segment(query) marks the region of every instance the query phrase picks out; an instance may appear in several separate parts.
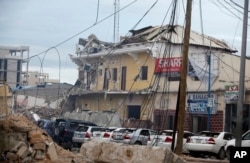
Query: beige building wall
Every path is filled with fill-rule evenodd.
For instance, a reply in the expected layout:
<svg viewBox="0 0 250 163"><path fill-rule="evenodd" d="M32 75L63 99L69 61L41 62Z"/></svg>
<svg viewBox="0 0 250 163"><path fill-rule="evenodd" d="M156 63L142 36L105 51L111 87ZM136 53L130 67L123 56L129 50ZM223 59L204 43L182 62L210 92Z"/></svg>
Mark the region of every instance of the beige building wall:
<svg viewBox="0 0 250 163"><path fill-rule="evenodd" d="M5 117L7 112L8 115L9 114L11 110L13 103L13 99L11 91L9 86L4 84L0 84L0 106L1 104L0 109L0 119L6 118Z"/></svg>
<svg viewBox="0 0 250 163"><path fill-rule="evenodd" d="M59 80L57 79L50 79L49 77L49 73L41 73L37 71L30 71L28 72L28 76L27 78L23 76L22 77L22 82L24 83L28 83L28 85L33 86L46 83L59 83Z"/></svg>

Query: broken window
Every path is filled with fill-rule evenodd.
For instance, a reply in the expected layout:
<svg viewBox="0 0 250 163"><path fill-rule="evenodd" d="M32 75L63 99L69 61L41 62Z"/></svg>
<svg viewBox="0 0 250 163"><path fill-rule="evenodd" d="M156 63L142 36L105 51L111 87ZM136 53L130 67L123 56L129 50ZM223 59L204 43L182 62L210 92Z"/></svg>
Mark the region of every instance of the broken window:
<svg viewBox="0 0 250 163"><path fill-rule="evenodd" d="M127 71L127 67L123 66L122 68L121 77L121 90L126 90L126 77Z"/></svg>
<svg viewBox="0 0 250 163"><path fill-rule="evenodd" d="M117 68L113 68L112 71L112 79L113 81L117 81Z"/></svg>
<svg viewBox="0 0 250 163"><path fill-rule="evenodd" d="M110 73L108 68L105 68L104 80L103 87L104 90L107 90L109 86Z"/></svg>
<svg viewBox="0 0 250 163"><path fill-rule="evenodd" d="M142 66L140 72L140 79L143 80L147 80L148 74L148 66Z"/></svg>

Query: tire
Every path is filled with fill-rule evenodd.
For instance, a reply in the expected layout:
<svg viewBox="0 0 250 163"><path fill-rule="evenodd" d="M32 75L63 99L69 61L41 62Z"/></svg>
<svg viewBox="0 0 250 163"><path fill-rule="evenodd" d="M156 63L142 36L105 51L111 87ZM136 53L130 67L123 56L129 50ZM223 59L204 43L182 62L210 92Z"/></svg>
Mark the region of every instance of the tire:
<svg viewBox="0 0 250 163"><path fill-rule="evenodd" d="M189 155L193 157L199 157L200 155L199 156L198 152L193 151L189 151Z"/></svg>
<svg viewBox="0 0 250 163"><path fill-rule="evenodd" d="M217 155L217 159L223 160L224 159L226 154L223 146L219 151Z"/></svg>
<svg viewBox="0 0 250 163"><path fill-rule="evenodd" d="M226 151L226 156L229 161L230 159L230 150L234 147L230 146L232 147L228 147Z"/></svg>
<svg viewBox="0 0 250 163"><path fill-rule="evenodd" d="M142 143L138 141L137 141L133 144L138 145L142 145Z"/></svg>

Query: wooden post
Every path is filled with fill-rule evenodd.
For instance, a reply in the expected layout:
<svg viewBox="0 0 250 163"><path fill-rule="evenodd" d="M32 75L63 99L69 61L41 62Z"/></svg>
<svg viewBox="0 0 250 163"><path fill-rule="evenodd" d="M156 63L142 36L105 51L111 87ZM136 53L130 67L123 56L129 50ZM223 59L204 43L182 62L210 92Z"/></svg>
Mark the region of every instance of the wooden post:
<svg viewBox="0 0 250 163"><path fill-rule="evenodd" d="M177 128L177 135L178 133L177 139L177 143L175 151L176 154L178 155L182 154L183 139L184 131L184 120L185 116L186 100L186 83L188 64L188 58L189 42L190 36L191 20L192 0L188 0L187 2L186 11L185 21L186 21L184 36L182 52L182 64L181 79L180 84L179 102L179 108L175 108L178 109L179 109L178 115Z"/></svg>

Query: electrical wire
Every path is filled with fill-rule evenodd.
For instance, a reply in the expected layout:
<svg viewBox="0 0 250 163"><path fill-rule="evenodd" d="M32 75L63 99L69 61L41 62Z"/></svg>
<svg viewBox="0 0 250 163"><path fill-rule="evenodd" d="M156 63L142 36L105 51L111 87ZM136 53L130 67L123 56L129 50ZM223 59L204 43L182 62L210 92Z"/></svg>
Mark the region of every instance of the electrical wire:
<svg viewBox="0 0 250 163"><path fill-rule="evenodd" d="M94 24L96 24L98 22L99 12L99 0L96 1L98 1L97 6L97 7L96 20Z"/></svg>
<svg viewBox="0 0 250 163"><path fill-rule="evenodd" d="M96 22L92 25L91 25L88 27L73 35L61 42L51 47L54 48L52 47L56 48L62 45L70 40L83 33L87 31L97 25L103 22L114 15L116 13L113 13L104 18ZM118 10L117 12L120 12L125 9L129 7L137 1L138 0L135 0L125 6ZM30 58L34 57L38 55L40 55L46 52L48 50L46 50L42 52L32 56Z"/></svg>

